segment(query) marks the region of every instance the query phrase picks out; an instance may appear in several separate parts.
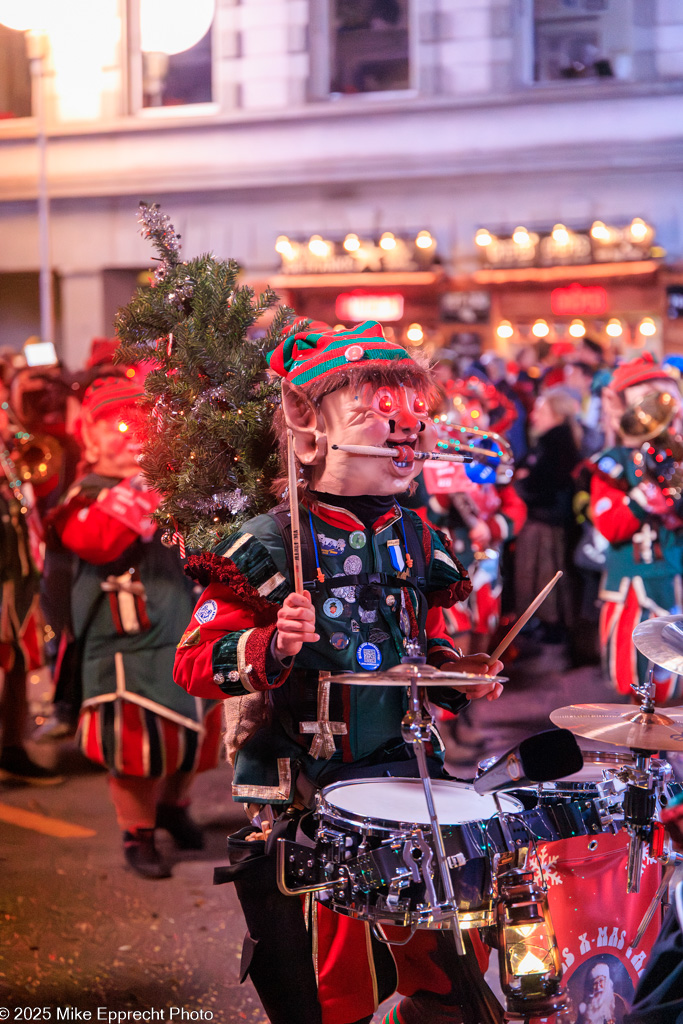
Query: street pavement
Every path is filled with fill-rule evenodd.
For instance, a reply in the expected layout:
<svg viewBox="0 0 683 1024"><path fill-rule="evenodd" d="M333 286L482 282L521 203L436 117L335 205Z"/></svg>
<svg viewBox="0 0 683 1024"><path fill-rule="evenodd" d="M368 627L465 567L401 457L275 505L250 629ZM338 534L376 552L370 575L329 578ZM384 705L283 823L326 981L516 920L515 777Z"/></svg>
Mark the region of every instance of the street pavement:
<svg viewBox="0 0 683 1024"><path fill-rule="evenodd" d="M244 926L233 886L212 886L213 867L225 863L226 835L245 824L244 811L230 799L230 770L227 764L196 779L192 815L205 828L206 849L198 853L178 853L164 831L158 841L173 864L173 878L159 881L144 880L124 867L119 834L108 796L105 773L86 762L73 743L29 748L37 760L57 767L66 776L63 785L38 789L0 781L1 884L0 889L0 1020L102 1020L109 1024L119 1024L121 1011L164 1011L154 1019L267 1023L250 982L239 985L240 952ZM500 753L525 736L550 726L548 710L573 702L614 700L595 665L570 670L561 651L550 648L528 652L507 668L512 679L498 702L478 701L472 734L484 734L484 755ZM78 835L45 834L54 820L91 833ZM19 821L21 811L35 816Z"/></svg>

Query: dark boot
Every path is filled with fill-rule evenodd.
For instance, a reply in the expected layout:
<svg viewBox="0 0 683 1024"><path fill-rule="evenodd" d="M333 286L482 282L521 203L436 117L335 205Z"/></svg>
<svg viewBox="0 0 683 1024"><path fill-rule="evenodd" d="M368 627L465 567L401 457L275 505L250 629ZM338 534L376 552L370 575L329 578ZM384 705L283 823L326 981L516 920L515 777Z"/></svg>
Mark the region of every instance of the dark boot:
<svg viewBox="0 0 683 1024"><path fill-rule="evenodd" d="M154 828L139 828L132 832L124 831L123 836L124 855L127 863L136 873L143 877L151 879L163 879L171 876L171 870L155 846L154 839Z"/></svg>
<svg viewBox="0 0 683 1024"><path fill-rule="evenodd" d="M438 931L436 935L436 949L429 954L431 960L438 965L451 982L451 990L443 994L425 990L419 990L404 998L385 1015L382 1024L474 1024L502 1024L504 1017L503 1009L482 975L469 935L465 932L463 936L465 956L458 956L453 935L451 931Z"/></svg>
<svg viewBox="0 0 683 1024"><path fill-rule="evenodd" d="M190 819L186 805L159 804L157 808L156 826L167 830L171 835L177 847L182 850L199 850L204 848L204 839L202 830Z"/></svg>
<svg viewBox="0 0 683 1024"><path fill-rule="evenodd" d="M244 941L240 974L241 982L248 975L256 990L271 1024L322 1024L322 1014L318 999L310 938L306 927L301 901L298 897L283 895L277 887L275 851L266 853L264 841L247 842L245 836L253 829L247 828L228 838L228 845L231 867L216 869L213 880L217 883L233 881L246 920L248 931Z"/></svg>
<svg viewBox="0 0 683 1024"><path fill-rule="evenodd" d="M60 784L65 780L62 776L33 762L22 746L6 746L3 750L0 759L0 778L5 778L17 782L37 786L46 786Z"/></svg>

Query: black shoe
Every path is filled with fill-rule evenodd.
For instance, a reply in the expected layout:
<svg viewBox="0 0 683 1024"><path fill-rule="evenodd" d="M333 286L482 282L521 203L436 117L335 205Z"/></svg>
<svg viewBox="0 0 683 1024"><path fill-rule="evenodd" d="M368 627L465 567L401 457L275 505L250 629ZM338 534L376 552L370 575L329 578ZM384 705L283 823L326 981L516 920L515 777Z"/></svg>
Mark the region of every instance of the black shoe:
<svg viewBox="0 0 683 1024"><path fill-rule="evenodd" d="M123 831L123 837L124 855L127 863L134 871L143 877L153 879L163 879L171 876L171 870L156 848L154 842L154 829L148 828L140 828L133 832Z"/></svg>
<svg viewBox="0 0 683 1024"><path fill-rule="evenodd" d="M176 805L160 804L157 808L156 826L167 830L171 835L179 849L186 850L198 850L204 848L204 839L202 830L192 821L188 814L186 807Z"/></svg>
<svg viewBox="0 0 683 1024"><path fill-rule="evenodd" d="M0 756L0 776L9 779L31 785L40 786L47 786L60 784L64 781L64 777L49 769L43 767L32 761L24 749L19 746L6 746Z"/></svg>

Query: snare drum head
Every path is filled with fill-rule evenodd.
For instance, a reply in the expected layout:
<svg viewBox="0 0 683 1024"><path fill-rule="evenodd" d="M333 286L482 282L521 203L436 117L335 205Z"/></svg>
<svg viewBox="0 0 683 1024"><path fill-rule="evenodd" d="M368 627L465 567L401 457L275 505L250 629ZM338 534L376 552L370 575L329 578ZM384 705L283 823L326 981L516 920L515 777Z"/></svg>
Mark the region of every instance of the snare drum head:
<svg viewBox="0 0 683 1024"><path fill-rule="evenodd" d="M338 810L341 817L358 821L369 819L375 821L429 825L430 821L422 781L418 779L381 778L337 783L322 790L321 801L324 810ZM442 780L431 780L437 819L442 826L489 819L499 812L493 796L478 794L470 785ZM523 809L520 801L506 794L499 794L500 808L505 813L517 813Z"/></svg>

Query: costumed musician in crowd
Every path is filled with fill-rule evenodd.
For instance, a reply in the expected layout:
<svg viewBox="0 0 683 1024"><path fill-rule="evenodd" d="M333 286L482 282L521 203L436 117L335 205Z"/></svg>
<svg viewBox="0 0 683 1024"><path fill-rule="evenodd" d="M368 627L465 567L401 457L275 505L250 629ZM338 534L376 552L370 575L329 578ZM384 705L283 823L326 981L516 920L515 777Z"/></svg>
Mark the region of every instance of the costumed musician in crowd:
<svg viewBox="0 0 683 1024"><path fill-rule="evenodd" d="M14 432L5 409L0 409L0 639L0 668L4 674L0 699L0 724L2 731L2 752L0 756L0 777L36 786L55 784L64 781L57 773L37 763L30 757L25 745L28 718L27 673L44 666L43 622L39 606L40 573L36 564L29 523L33 510L27 497L30 487L25 486L10 455L11 439Z"/></svg>
<svg viewBox="0 0 683 1024"><path fill-rule="evenodd" d="M607 539L606 566L601 588L600 643L609 677L619 694L631 694L632 685L646 681L648 660L633 646L632 633L638 623L649 618L682 612L681 567L683 548L683 511L678 476L683 447L675 434L681 403L681 393L674 378L647 353L616 368L609 386L603 390L607 428L614 432L617 443L592 458L591 515L595 528ZM680 694L678 677L667 670L655 666L656 704L665 703Z"/></svg>
<svg viewBox="0 0 683 1024"><path fill-rule="evenodd" d="M210 553L192 557L188 567L206 588L176 653L175 680L191 694L225 700L229 747L234 765L233 798L244 803L253 824L228 839L231 865L219 880L235 882L248 927L242 962L243 976L250 975L272 1024L347 1024L369 1022L377 1005L397 988L405 996L388 1018L398 1024L458 1022L466 975L483 951L476 932L467 942L468 956L459 958L445 933L386 928L400 945L385 946L376 941L368 925L317 906L309 932L299 899L279 893L275 877L276 838L303 826L317 790L337 780L419 775L413 749L401 738L401 721L407 705L405 688L372 685L373 672L400 665L408 640L419 644L430 665L489 675L503 667L483 653L461 657L438 615L426 630L427 612L465 599L472 588L465 571L449 551L441 534L395 502L420 472L414 451L431 451L436 438L428 413L435 396L432 373L398 345L386 340L379 324L369 321L338 333L317 325L291 331L270 357L270 369L282 378L282 413L279 428L285 461L285 424L292 432L300 480L299 509L305 594L295 593L289 520L286 505L254 519ZM456 711L469 702L456 688L429 688L430 700ZM375 458L339 451L342 444L397 448L397 457ZM328 675L351 671L367 677L367 686L331 685ZM470 696L499 697L502 685L488 681L468 692ZM435 746L428 760L435 777L445 777L442 758Z"/></svg>
<svg viewBox="0 0 683 1024"><path fill-rule="evenodd" d="M510 459L504 462L493 453L498 450L498 438L475 437L473 442L480 448L491 448L491 458L467 464L427 463L423 476L429 495L429 517L431 522L448 535L458 559L465 565L472 584L472 591L467 601L444 611L450 632L463 650L486 648L500 621L502 584L501 557L504 544L516 536L526 520L526 506L512 485L513 472ZM473 376L466 380L451 381L446 386L446 400L441 414L436 417L437 434L443 441L458 440L463 430L493 431L502 438L517 417L513 404L493 386Z"/></svg>
<svg viewBox="0 0 683 1024"><path fill-rule="evenodd" d="M137 460L140 448L135 432L135 407L145 395L139 384L120 376L95 379L84 395L81 412L85 459L91 471L76 482L47 520L49 544L76 556L71 593L71 617L77 657L72 659L71 671L80 672L83 698L79 727L81 748L86 756L109 770L109 790L121 831L125 861L140 876L156 880L170 876L170 867L155 844L155 828L166 828L180 849L199 849L204 845L201 831L189 816L190 788L196 772L217 766L221 730L219 705L206 705L173 685L172 672L176 646L193 608L194 593L175 551L161 543L161 533L151 518L160 498L141 477Z"/></svg>

